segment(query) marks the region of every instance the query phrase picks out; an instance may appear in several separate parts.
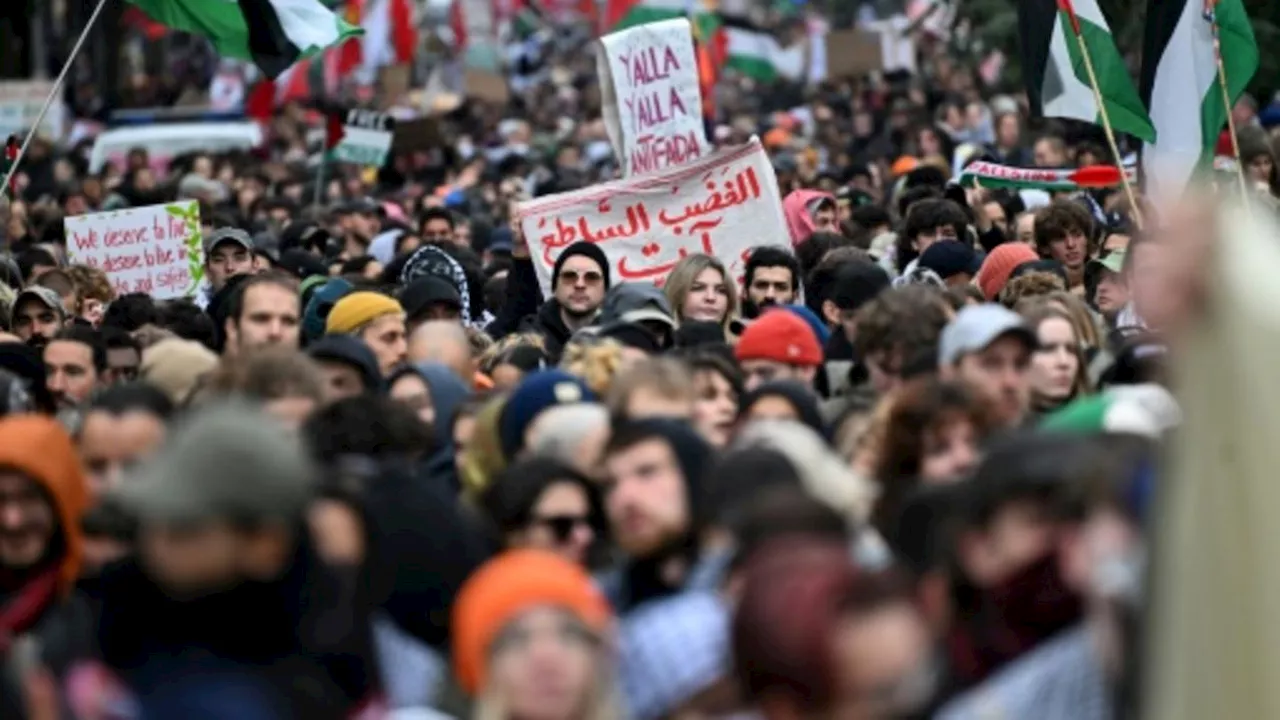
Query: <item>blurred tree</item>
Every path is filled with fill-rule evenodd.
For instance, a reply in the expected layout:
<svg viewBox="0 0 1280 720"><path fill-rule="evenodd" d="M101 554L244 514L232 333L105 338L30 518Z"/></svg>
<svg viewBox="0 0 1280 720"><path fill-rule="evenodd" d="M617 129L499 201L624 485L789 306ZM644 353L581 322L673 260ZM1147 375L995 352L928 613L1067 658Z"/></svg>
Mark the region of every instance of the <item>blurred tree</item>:
<svg viewBox="0 0 1280 720"><path fill-rule="evenodd" d="M1001 85L1006 89L1019 89L1021 84L1015 3L1019 0L966 0L959 4L958 20L967 20L973 29L967 44L968 51L979 57L998 47L1008 56L1008 64ZM1259 70L1251 82L1250 90L1264 107L1270 102L1272 94L1280 88L1280 54L1266 52L1280 41L1280 3L1275 0L1243 0L1253 23L1254 31L1261 54ZM1098 0L1121 50L1129 60L1136 82L1143 41L1146 3L1141 0Z"/></svg>

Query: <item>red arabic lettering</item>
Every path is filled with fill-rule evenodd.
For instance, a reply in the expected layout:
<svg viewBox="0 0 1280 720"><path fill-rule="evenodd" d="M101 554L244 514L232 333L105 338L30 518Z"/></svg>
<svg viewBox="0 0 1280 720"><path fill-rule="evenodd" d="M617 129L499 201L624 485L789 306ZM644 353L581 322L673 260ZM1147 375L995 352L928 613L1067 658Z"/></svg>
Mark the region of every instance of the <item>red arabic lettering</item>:
<svg viewBox="0 0 1280 720"><path fill-rule="evenodd" d="M543 234L538 239L543 248L543 258L550 264L555 264L551 252L565 247L575 242L582 241L598 244L606 241L636 236L651 229L651 225L647 210L641 202L627 208L625 222L593 230L588 224L588 219L584 216L567 222L561 217L554 217L554 232ZM542 229L552 222L551 218L542 217L537 220L536 228ZM606 200L601 200L597 207L604 213L611 209Z"/></svg>
<svg viewBox="0 0 1280 720"><path fill-rule="evenodd" d="M667 215L665 210L660 211L658 219L664 224L672 226L693 218L723 211L760 197L760 187L753 167L739 173L733 180L724 182L722 188L712 181L710 173L703 177L704 186L712 193L704 200L684 207L682 216L674 218Z"/></svg>
<svg viewBox="0 0 1280 720"><path fill-rule="evenodd" d="M682 260L690 254L685 248L679 248L677 260L671 262L646 268L633 269L628 266L626 257L621 258L617 265L619 276L628 281L656 278L667 274Z"/></svg>

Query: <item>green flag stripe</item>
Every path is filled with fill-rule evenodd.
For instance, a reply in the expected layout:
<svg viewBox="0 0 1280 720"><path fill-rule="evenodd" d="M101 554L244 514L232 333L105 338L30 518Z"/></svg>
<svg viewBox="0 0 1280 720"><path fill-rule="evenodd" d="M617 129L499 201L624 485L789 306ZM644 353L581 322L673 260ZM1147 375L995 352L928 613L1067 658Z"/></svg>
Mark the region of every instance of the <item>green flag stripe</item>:
<svg viewBox="0 0 1280 720"><path fill-rule="evenodd" d="M633 7L624 15L615 27L610 28L610 33L649 23L677 18L686 17L686 12L669 7L639 4Z"/></svg>
<svg viewBox="0 0 1280 720"><path fill-rule="evenodd" d="M1257 70L1259 63L1259 52L1250 22L1241 0L1221 0L1214 9L1219 29L1220 50L1230 98L1232 105L1239 98ZM1201 106L1202 130L1206 159L1211 160L1219 135L1227 122L1227 111L1223 98L1221 85L1215 81L1203 99Z"/></svg>
<svg viewBox="0 0 1280 720"><path fill-rule="evenodd" d="M1078 17L1081 34L1087 47L1097 79L1100 93L1113 129L1118 132L1125 132L1150 142L1155 141L1155 130L1111 34L1107 29ZM1089 77L1079 43L1072 30L1069 15L1060 12L1060 21L1058 25L1067 35L1067 47L1070 55L1074 73L1081 82L1089 85ZM1101 124L1101 114L1095 122Z"/></svg>
<svg viewBox="0 0 1280 720"><path fill-rule="evenodd" d="M352 36L360 34L362 30L347 23L316 0L128 0L158 22L178 30L207 37L221 55L255 62L265 73L274 78L294 61L311 56ZM259 18L268 18L273 22L248 22L246 14Z"/></svg>

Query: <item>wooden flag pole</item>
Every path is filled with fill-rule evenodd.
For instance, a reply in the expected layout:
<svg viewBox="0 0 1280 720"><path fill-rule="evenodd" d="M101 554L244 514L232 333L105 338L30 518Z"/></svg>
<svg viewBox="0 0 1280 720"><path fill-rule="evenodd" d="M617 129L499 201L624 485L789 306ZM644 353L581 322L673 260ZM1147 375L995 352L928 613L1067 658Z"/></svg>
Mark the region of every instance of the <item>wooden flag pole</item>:
<svg viewBox="0 0 1280 720"><path fill-rule="evenodd" d="M23 141L0 186L0 200L8 192L13 178L32 141L38 133L45 118L53 103L61 94L66 78L90 33L109 0L100 0L73 47L61 71L55 80L50 93Z"/></svg>
<svg viewBox="0 0 1280 720"><path fill-rule="evenodd" d="M1230 96L1224 63L1222 57L1219 36L1219 26L1212 5L1216 5L1216 1L1211 0L1211 4L1206 11L1212 30L1218 85L1220 87L1233 154L1236 160L1237 176L1242 194L1242 202L1249 208L1249 190L1239 146L1238 136L1233 114L1233 106Z"/></svg>
<svg viewBox="0 0 1280 720"><path fill-rule="evenodd" d="M1105 104L1102 97L1099 84L1086 43L1083 37L1071 0L1058 0L1059 7L1067 13L1084 63L1086 72L1095 98L1103 128L1117 167L1121 169L1123 188L1132 209L1133 218L1139 230L1144 228L1143 215L1127 173L1123 171L1124 165Z"/></svg>

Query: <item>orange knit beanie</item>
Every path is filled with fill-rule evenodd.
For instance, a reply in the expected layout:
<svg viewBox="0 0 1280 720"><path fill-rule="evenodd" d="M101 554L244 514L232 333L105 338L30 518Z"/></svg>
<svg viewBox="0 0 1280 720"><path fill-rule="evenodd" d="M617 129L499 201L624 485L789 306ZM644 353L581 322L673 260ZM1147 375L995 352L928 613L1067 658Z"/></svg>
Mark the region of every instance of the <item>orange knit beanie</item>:
<svg viewBox="0 0 1280 720"><path fill-rule="evenodd" d="M554 606L569 611L589 628L602 635L613 618L610 606L584 569L552 553L536 550L512 550L499 555L482 566L465 582L454 604L451 628L454 670L460 685L468 693L474 695L484 687L488 670L490 646L503 627L526 610L539 606Z"/></svg>
<svg viewBox="0 0 1280 720"><path fill-rule="evenodd" d="M998 246L989 253L982 264L974 280L988 301L994 301L1015 268L1021 264L1039 259L1038 253L1029 245L1021 242L1007 242Z"/></svg>

